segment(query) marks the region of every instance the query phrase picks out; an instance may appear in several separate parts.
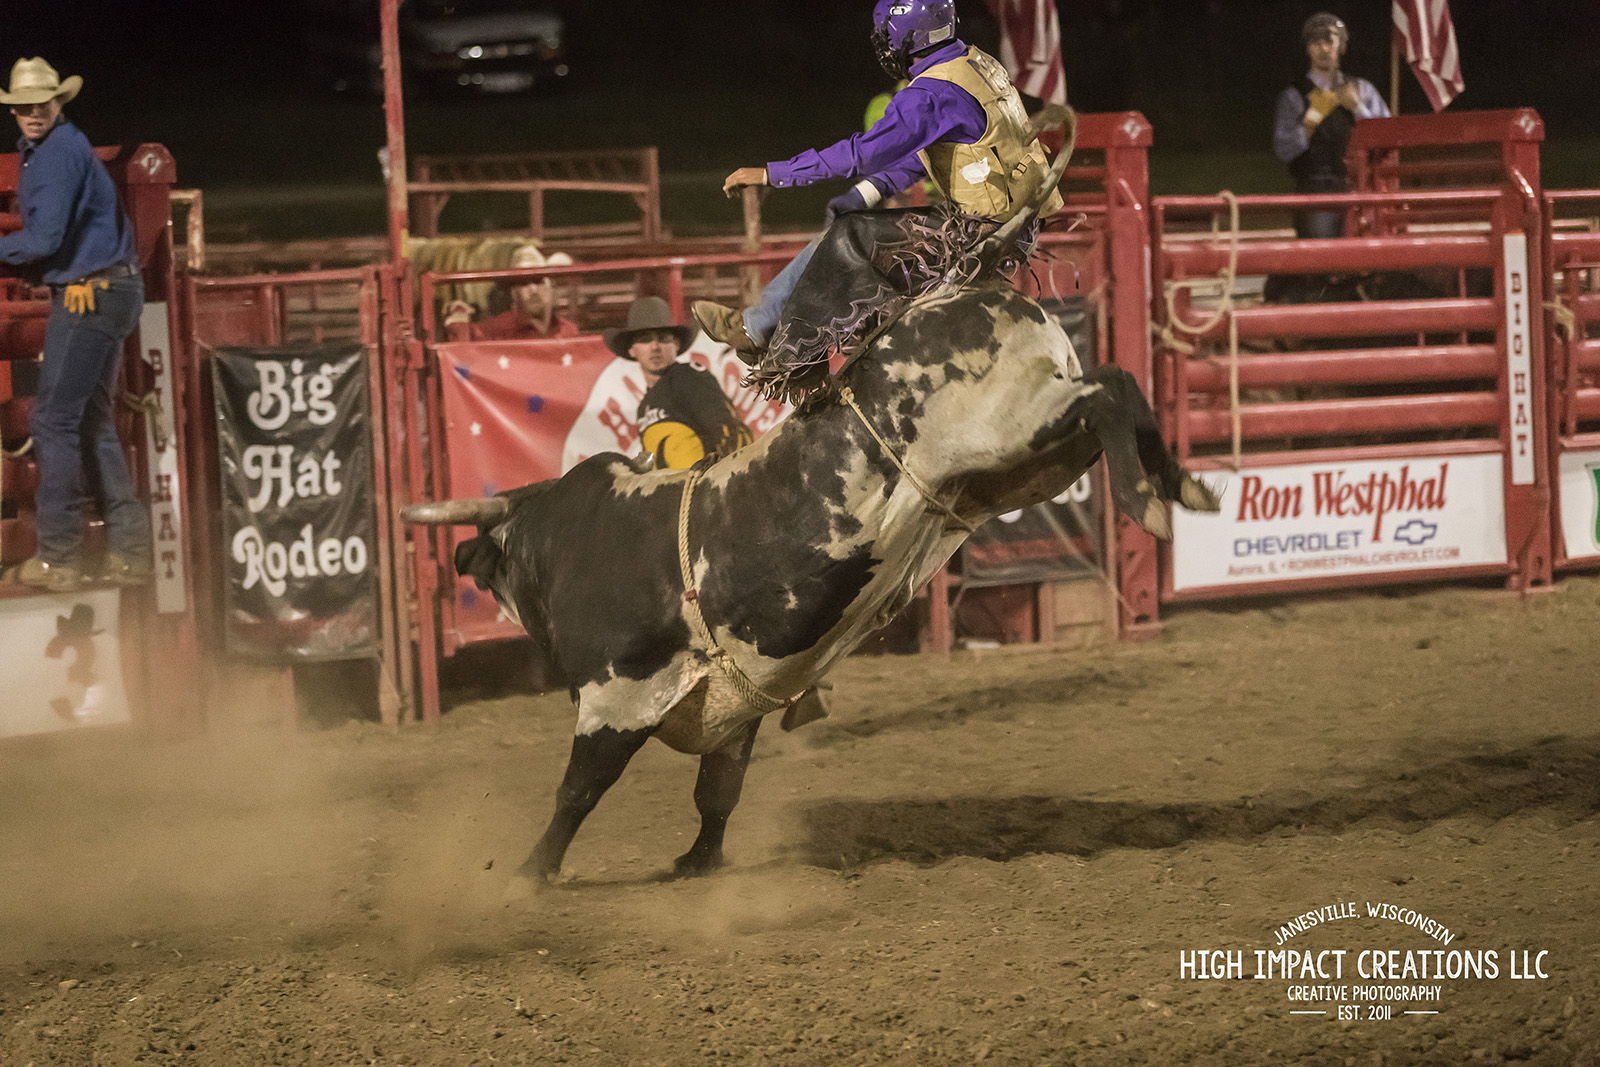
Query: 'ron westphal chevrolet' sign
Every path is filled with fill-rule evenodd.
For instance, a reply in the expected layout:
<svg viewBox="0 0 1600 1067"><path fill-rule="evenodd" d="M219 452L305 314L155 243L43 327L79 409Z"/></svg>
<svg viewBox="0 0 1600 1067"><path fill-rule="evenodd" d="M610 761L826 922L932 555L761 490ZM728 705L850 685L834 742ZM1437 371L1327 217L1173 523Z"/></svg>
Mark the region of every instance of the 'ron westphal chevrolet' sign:
<svg viewBox="0 0 1600 1067"><path fill-rule="evenodd" d="M1318 463L1252 469L1219 475L1224 504L1220 513L1207 514L1175 510L1174 586L1177 590L1506 562L1503 460L1496 454L1380 461Z"/></svg>

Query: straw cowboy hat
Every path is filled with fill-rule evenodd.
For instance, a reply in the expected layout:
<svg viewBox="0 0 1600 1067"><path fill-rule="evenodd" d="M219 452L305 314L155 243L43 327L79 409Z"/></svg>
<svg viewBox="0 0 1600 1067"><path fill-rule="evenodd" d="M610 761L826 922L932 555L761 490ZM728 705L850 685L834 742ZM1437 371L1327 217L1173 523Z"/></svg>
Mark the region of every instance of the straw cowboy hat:
<svg viewBox="0 0 1600 1067"><path fill-rule="evenodd" d="M544 255L538 246L533 244L524 244L515 249L508 264L511 269L563 266L572 264L573 260L568 254L559 251Z"/></svg>
<svg viewBox="0 0 1600 1067"><path fill-rule="evenodd" d="M697 331L676 323L665 300L659 297L648 296L635 299L629 307L626 326L622 328L609 328L603 332L603 341L614 354L625 359L633 359L629 352L635 334L646 330L672 329L678 337L680 351L688 349Z"/></svg>
<svg viewBox="0 0 1600 1067"><path fill-rule="evenodd" d="M59 97L65 102L70 102L81 90L83 79L76 75L61 79L57 71L42 58L18 59L11 71L9 92L0 92L0 105L22 105L43 103Z"/></svg>

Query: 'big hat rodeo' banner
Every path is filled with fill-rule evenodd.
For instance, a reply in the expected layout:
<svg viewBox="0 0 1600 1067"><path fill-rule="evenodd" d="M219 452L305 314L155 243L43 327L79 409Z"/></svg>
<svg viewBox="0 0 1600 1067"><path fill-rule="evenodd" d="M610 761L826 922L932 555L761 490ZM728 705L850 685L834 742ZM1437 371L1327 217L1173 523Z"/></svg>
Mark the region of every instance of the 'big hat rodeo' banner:
<svg viewBox="0 0 1600 1067"><path fill-rule="evenodd" d="M222 485L226 647L230 652L258 661L283 662L357 657L374 653L377 643L375 518L367 354L361 344L215 348L212 362Z"/></svg>

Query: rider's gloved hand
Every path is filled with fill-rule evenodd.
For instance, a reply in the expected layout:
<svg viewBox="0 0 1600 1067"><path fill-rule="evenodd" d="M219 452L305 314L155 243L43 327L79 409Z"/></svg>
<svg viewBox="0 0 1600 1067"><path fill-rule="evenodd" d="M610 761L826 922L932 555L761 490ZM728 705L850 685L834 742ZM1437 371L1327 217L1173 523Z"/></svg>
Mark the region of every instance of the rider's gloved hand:
<svg viewBox="0 0 1600 1067"><path fill-rule="evenodd" d="M857 187L853 186L827 203L824 218L824 228L831 227L839 214L862 209L866 206L864 198Z"/></svg>

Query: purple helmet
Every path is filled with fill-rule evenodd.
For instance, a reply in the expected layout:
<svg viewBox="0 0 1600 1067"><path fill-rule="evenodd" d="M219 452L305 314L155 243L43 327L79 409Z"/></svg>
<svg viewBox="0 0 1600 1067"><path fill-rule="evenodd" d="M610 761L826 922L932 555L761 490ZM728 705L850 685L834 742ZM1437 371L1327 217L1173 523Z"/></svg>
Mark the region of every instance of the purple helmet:
<svg viewBox="0 0 1600 1067"><path fill-rule="evenodd" d="M908 77L913 56L954 39L956 20L953 0L877 0L873 15L874 25L872 40L878 59L887 73L896 80Z"/></svg>

